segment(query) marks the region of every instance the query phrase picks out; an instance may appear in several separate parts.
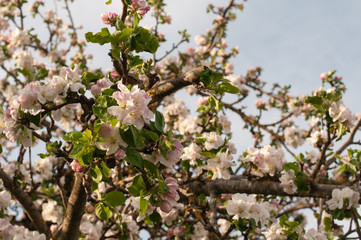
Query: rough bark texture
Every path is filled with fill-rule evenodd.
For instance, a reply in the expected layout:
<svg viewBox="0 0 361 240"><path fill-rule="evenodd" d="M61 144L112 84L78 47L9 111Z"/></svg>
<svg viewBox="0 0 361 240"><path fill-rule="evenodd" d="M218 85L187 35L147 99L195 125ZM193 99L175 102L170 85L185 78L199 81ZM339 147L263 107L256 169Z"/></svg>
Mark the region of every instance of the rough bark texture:
<svg viewBox="0 0 361 240"><path fill-rule="evenodd" d="M19 187L17 185L13 180L14 179L10 178L0 167L0 177L2 180L5 187L20 203L23 207L25 212L34 224L37 229L40 233L44 233L46 235L47 239L50 239L51 234L50 230L43 219L40 211L35 205L32 200L30 196L26 193Z"/></svg>
<svg viewBox="0 0 361 240"><path fill-rule="evenodd" d="M84 187L82 183L83 179L83 174L77 174L74 183L73 187L68 203L62 227L62 235L61 240L74 240L78 239L80 223L85 210L86 198L86 193Z"/></svg>
<svg viewBox="0 0 361 240"><path fill-rule="evenodd" d="M207 67L203 66L189 71L183 74L176 78L161 82L160 84L155 86L149 90L147 91L149 96L153 98L152 99L151 103L154 103L159 101L163 99L164 97L169 95L173 93L186 86L193 84L198 84L199 82L200 77L200 73L206 69Z"/></svg>
<svg viewBox="0 0 361 240"><path fill-rule="evenodd" d="M341 189L349 186L340 185L324 184L312 184L310 187L310 191L306 192L297 192L293 194L289 194L284 192L280 182L264 180L255 180L253 181L241 176L234 176L228 180L197 181L195 181L187 184L183 187L189 191L187 192L197 195L201 194L210 195L213 190L218 194L232 194L236 193L259 194L268 195L287 196L310 197L321 198L325 198L327 199L332 197L332 190L337 189L335 188Z"/></svg>

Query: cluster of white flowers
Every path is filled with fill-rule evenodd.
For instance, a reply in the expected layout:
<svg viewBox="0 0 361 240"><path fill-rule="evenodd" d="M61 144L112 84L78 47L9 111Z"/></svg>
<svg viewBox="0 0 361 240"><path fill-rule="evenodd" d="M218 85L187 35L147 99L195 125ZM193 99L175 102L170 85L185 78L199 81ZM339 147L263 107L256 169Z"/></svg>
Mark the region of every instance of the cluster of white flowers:
<svg viewBox="0 0 361 240"><path fill-rule="evenodd" d="M347 123L347 126L350 127L353 125L354 117L349 109L344 105L342 101L337 101L339 102L333 102L328 110L330 116L333 120L335 122Z"/></svg>
<svg viewBox="0 0 361 240"><path fill-rule="evenodd" d="M196 160L201 157L200 153L202 152L200 145L199 147L196 143L192 143L187 147L185 147L183 153L181 157L182 160L190 160L190 164L191 166L195 166L197 164Z"/></svg>
<svg viewBox="0 0 361 240"><path fill-rule="evenodd" d="M285 140L287 144L288 144L294 148L296 148L304 143L304 131L298 128L294 125L293 126L285 128L284 133Z"/></svg>
<svg viewBox="0 0 361 240"><path fill-rule="evenodd" d="M31 231L23 226L13 225L7 220L5 219L0 219L0 233L1 239L6 240L45 240L46 238L45 234L40 234L39 232L35 231Z"/></svg>
<svg viewBox="0 0 361 240"><path fill-rule="evenodd" d="M269 202L258 202L255 197L251 195L235 193L232 197L228 202L226 208L228 214L233 216L233 220L246 219L254 219L256 223L260 223L263 227L264 226L274 219L273 213L277 211L277 207Z"/></svg>
<svg viewBox="0 0 361 240"><path fill-rule="evenodd" d="M16 47L20 47L24 46L28 44L30 44L30 39L28 35L28 31L26 30L14 29L16 30L11 31L10 35L8 36L8 40L10 45Z"/></svg>
<svg viewBox="0 0 361 240"><path fill-rule="evenodd" d="M125 125L134 125L138 130L144 127L144 123L149 123L150 119L152 119L154 115L152 111L147 107L151 99L148 95L144 90L140 90L138 86L133 86L130 91L124 84L123 85L120 81L117 85L120 91L114 92L112 96L117 102L119 106L113 106L108 108L108 113L114 116Z"/></svg>
<svg viewBox="0 0 361 240"><path fill-rule="evenodd" d="M218 153L216 157L211 159L207 159L207 165L203 168L210 171L214 174L213 175L212 179L229 179L231 175L230 176L229 168L236 165L236 164L232 162L233 156L229 155L228 150L225 152Z"/></svg>
<svg viewBox="0 0 361 240"><path fill-rule="evenodd" d="M330 210L341 209L347 208L345 209L357 208L359 205L360 193L353 190L347 187L341 190L339 189L334 189L332 192L332 198L326 202Z"/></svg>
<svg viewBox="0 0 361 240"><path fill-rule="evenodd" d="M325 142L326 138L326 137L323 131L319 131L317 130L312 132L310 137L306 139L308 143L316 147L319 144L321 144Z"/></svg>
<svg viewBox="0 0 361 240"><path fill-rule="evenodd" d="M17 66L20 68L25 68L31 70L33 66L33 62L34 60L32 56L31 52L27 51L18 51L13 54L12 57L16 62Z"/></svg>
<svg viewBox="0 0 361 240"><path fill-rule="evenodd" d="M186 105L182 99L178 99L174 100L173 98L168 98L168 102L169 101L164 108L163 111L164 118L166 123L168 123L172 121L181 119L185 119L189 112L188 107L187 109Z"/></svg>
<svg viewBox="0 0 361 240"><path fill-rule="evenodd" d="M280 226L279 222L275 222L277 223L273 223L266 231L262 232L267 240L287 240L287 236L284 233L284 229Z"/></svg>
<svg viewBox="0 0 361 240"><path fill-rule="evenodd" d="M262 177L268 174L273 177L275 173L282 171L285 162L284 155L281 149L276 149L269 145L265 145L260 150L252 146L248 148L246 157L242 157L241 160L246 162L250 162L257 166L257 169L252 168L251 173L252 174L257 176Z"/></svg>
<svg viewBox="0 0 361 240"><path fill-rule="evenodd" d="M281 173L282 175L280 178L281 185L283 188L284 192L289 193L287 194L292 194L296 192L297 192L297 187L294 182L295 178L295 175L294 170L291 169L287 171L283 170Z"/></svg>
<svg viewBox="0 0 361 240"><path fill-rule="evenodd" d="M224 140L223 139L220 135L215 132L207 132L203 134L203 138L207 139L206 140L205 145L206 150L210 151L209 150L220 148L219 147L224 144Z"/></svg>
<svg viewBox="0 0 361 240"><path fill-rule="evenodd" d="M45 221L50 221L54 223L60 223L62 219L63 213L63 208L57 204L57 202L53 200L49 199L47 203L43 203L42 206L43 212L42 210L42 215Z"/></svg>
<svg viewBox="0 0 361 240"><path fill-rule="evenodd" d="M42 159L38 159L35 164L39 173L39 182L41 182L45 180L50 180L53 176L53 165L56 164L58 159L56 157L52 156Z"/></svg>
<svg viewBox="0 0 361 240"><path fill-rule="evenodd" d="M0 192L0 208L2 209L6 209L9 205L11 200L11 196L9 192L5 190L1 191Z"/></svg>

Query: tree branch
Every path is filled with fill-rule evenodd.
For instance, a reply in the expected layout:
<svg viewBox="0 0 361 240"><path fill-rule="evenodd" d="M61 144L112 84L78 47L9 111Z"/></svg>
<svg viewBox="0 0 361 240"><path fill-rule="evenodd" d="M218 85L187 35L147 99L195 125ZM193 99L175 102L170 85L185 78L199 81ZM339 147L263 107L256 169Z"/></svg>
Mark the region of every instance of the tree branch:
<svg viewBox="0 0 361 240"><path fill-rule="evenodd" d="M331 197L333 189L342 189L349 186L342 185L324 184L313 184L311 190L307 192L297 192L293 194L289 194L284 192L280 182L273 181L269 180L250 180L243 176L233 176L228 180L214 180L210 181L204 180L199 180L186 184L182 186L184 189L188 189L188 192L198 195L202 193L209 196L213 190L218 194L227 193L231 194L236 193L259 194L267 195L288 196L308 197L323 198L327 199Z"/></svg>
<svg viewBox="0 0 361 240"><path fill-rule="evenodd" d="M197 68L189 71L183 74L176 78L161 82L161 83L153 87L147 91L149 96L152 97L152 102L151 100L150 104L158 102L164 98L164 97L173 93L186 86L193 84L198 84L200 79L200 73L206 69L208 68L204 66L201 67Z"/></svg>
<svg viewBox="0 0 361 240"><path fill-rule="evenodd" d="M0 168L0 177L2 180L5 187L20 203L23 207L25 212L34 224L36 228L40 233L44 233L46 235L47 239L50 239L51 234L50 230L45 223L45 222L42 217L40 210L36 207L33 201L29 195L25 193L22 189L18 187L8 175Z"/></svg>
<svg viewBox="0 0 361 240"><path fill-rule="evenodd" d="M68 203L62 227L62 235L61 239L66 240L74 240L78 239L79 235L79 229L81 220L85 210L86 198L86 193L82 182L83 180L83 174L76 174L76 176L70 197Z"/></svg>

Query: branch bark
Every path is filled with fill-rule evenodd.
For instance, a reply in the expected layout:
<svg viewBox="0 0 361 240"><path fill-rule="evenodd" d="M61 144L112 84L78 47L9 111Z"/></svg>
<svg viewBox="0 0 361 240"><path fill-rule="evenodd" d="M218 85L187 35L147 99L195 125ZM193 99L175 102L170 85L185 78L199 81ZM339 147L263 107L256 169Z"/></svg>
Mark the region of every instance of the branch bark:
<svg viewBox="0 0 361 240"><path fill-rule="evenodd" d="M36 207L32 200L30 196L26 193L19 187L17 185L0 167L0 177L2 180L5 187L20 203L23 207L25 212L34 224L37 229L40 233L44 233L46 235L47 239L50 239L51 235L50 229L47 226L45 222L42 217L40 210Z"/></svg>
<svg viewBox="0 0 361 240"><path fill-rule="evenodd" d="M297 192L293 194L289 194L283 191L283 188L279 182L267 180L257 180L253 181L246 178L242 176L234 176L227 180L210 180L212 181L204 180L200 180L189 183L182 186L183 188L188 190L188 192L197 195L201 194L210 195L213 190L218 194L226 193L229 194L238 193L257 194L270 195L285 196L308 197L322 198L327 199L332 197L332 191L337 188L342 189L349 186L342 185L324 184L312 184L310 191L306 192ZM359 188L355 190L360 191Z"/></svg>
<svg viewBox="0 0 361 240"><path fill-rule="evenodd" d="M208 68L204 66L197 68L189 71L185 73L174 79L169 79L171 80L164 81L148 90L147 92L150 97L152 97L150 104L155 103L161 101L164 97L173 93L186 86L193 84L198 84L200 80L200 73L206 69Z"/></svg>
<svg viewBox="0 0 361 240"><path fill-rule="evenodd" d="M74 183L70 197L68 203L62 227L62 235L61 239L66 240L74 240L78 239L80 223L85 210L86 198L86 194L85 189L82 182L84 174L77 174Z"/></svg>

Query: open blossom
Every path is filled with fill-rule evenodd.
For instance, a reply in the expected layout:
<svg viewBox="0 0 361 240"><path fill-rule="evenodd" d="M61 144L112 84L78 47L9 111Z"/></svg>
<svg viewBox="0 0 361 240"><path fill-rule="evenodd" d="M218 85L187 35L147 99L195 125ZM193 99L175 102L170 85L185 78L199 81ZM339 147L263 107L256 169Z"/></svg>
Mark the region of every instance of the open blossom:
<svg viewBox="0 0 361 240"><path fill-rule="evenodd" d="M229 168L236 165L236 164L231 161L233 158L232 156L228 154L228 150L227 152L223 152L218 154L215 158L209 159L205 168L213 173L213 175L212 179L229 179L230 175Z"/></svg>
<svg viewBox="0 0 361 240"><path fill-rule="evenodd" d="M120 135L118 127L112 127L110 123L106 122L103 126L100 127L99 132L99 137L103 138L103 139L107 141L103 142L96 142L96 146L100 149L106 151L106 155L110 155L115 153L121 147L126 147L128 146L123 140Z"/></svg>
<svg viewBox="0 0 361 240"><path fill-rule="evenodd" d="M316 145L321 144L326 140L326 137L324 133L325 132L318 131L314 131L312 132L310 137L306 139L308 143L314 146L318 146Z"/></svg>
<svg viewBox="0 0 361 240"><path fill-rule="evenodd" d="M151 100L151 99L145 91L138 88L138 86L133 86L130 91L125 85L124 86L121 82L117 85L120 91L114 92L112 96L117 102L119 106L113 106L108 108L108 113L114 116L125 125L133 125L139 130L144 127L144 123L149 123L150 119L152 119L154 115L147 106Z"/></svg>
<svg viewBox="0 0 361 240"><path fill-rule="evenodd" d="M219 135L215 132L211 132L209 133L204 133L203 137L206 139L205 146L205 147L208 151L213 149L217 149L219 147L224 144L224 141L220 135Z"/></svg>
<svg viewBox="0 0 361 240"><path fill-rule="evenodd" d="M0 192L0 208L3 208L1 209L7 208L10 203L11 197L10 193L8 191L4 190Z"/></svg>
<svg viewBox="0 0 361 240"><path fill-rule="evenodd" d="M267 224L271 220L273 213L271 213L277 210L275 206L268 202L257 202L256 198L250 195L237 193L231 196L233 197L228 202L226 208L228 214L232 216L234 220L245 219L254 219L257 223L259 222L263 226Z"/></svg>
<svg viewBox="0 0 361 240"><path fill-rule="evenodd" d="M312 228L308 230L304 236L304 239L307 240L326 240L328 239L326 234L322 232L319 229L318 231L313 228Z"/></svg>
<svg viewBox="0 0 361 240"><path fill-rule="evenodd" d="M94 94L101 94L102 90L109 88L113 83L107 78L101 78L103 79L99 79L96 84L91 87L91 92Z"/></svg>
<svg viewBox="0 0 361 240"><path fill-rule="evenodd" d="M344 105L342 101L340 101L332 103L328 111L329 111L330 116L333 120L334 122L338 121L339 122L347 122L352 124L353 118L353 116L350 110Z"/></svg>
<svg viewBox="0 0 361 240"><path fill-rule="evenodd" d="M296 148L304 143L304 131L300 129L293 125L293 126L285 128L284 133L285 140L287 144L288 144L294 148Z"/></svg>
<svg viewBox="0 0 361 240"><path fill-rule="evenodd" d="M200 153L202 152L201 147L199 146L195 143L191 143L189 146L184 148L183 153L181 157L182 160L190 160L190 165L193 166L197 164L196 159L200 158L201 157Z"/></svg>
<svg viewBox="0 0 361 240"><path fill-rule="evenodd" d="M40 88L41 90L40 82L36 81L37 82L31 82L24 87L17 99L18 102L24 112L28 112L33 115L36 115L41 111L42 107L39 101L39 96L40 98L41 94Z"/></svg>
<svg viewBox="0 0 361 240"><path fill-rule="evenodd" d="M288 239L284 232L284 229L280 226L279 222L275 222L277 223L273 223L267 230L267 231L262 232L265 236L266 240L286 240Z"/></svg>
<svg viewBox="0 0 361 240"><path fill-rule="evenodd" d="M203 35L196 35L194 39L197 45L203 46L207 44L207 38Z"/></svg>
<svg viewBox="0 0 361 240"><path fill-rule="evenodd" d="M251 173L254 175L262 177L268 174L273 177L275 173L281 171L285 162L284 155L281 149L275 149L269 145L267 145L259 149L252 146L248 148L247 152L247 156L241 158L242 161L251 162L257 166L257 169L252 168Z"/></svg>
<svg viewBox="0 0 361 240"><path fill-rule="evenodd" d="M47 203L43 203L42 205L43 211L42 210L42 215L45 221L50 221L54 223L60 223L62 219L63 212L62 207L58 205L56 201L49 199Z"/></svg>
<svg viewBox="0 0 361 240"><path fill-rule="evenodd" d="M357 208L359 205L360 194L347 187L341 190L339 189L334 189L332 192L332 198L326 202L330 210L340 209L347 208L345 209Z"/></svg>
<svg viewBox="0 0 361 240"><path fill-rule="evenodd" d="M282 175L280 178L281 185L283 188L284 192L289 193L287 194L292 194L296 192L297 191L297 187L294 182L295 178L295 175L294 170L291 169L287 171L283 170L281 173Z"/></svg>
<svg viewBox="0 0 361 240"><path fill-rule="evenodd" d="M28 31L26 30L14 29L16 30L11 31L11 32L9 36L9 43L11 46L20 47L24 46L31 43L30 39L28 35Z"/></svg>

